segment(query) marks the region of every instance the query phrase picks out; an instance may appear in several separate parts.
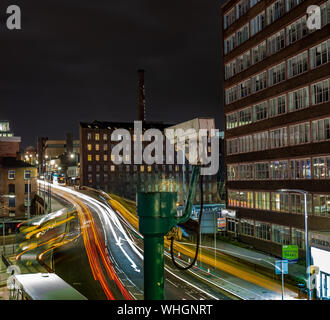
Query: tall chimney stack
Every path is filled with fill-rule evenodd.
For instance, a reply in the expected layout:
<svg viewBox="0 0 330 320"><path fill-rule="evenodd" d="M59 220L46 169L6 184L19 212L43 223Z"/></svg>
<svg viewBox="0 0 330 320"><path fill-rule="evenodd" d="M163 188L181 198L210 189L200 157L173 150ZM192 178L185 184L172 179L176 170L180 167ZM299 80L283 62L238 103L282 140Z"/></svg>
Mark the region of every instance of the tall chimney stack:
<svg viewBox="0 0 330 320"><path fill-rule="evenodd" d="M144 78L145 70L141 69L139 69L138 72L138 120L141 121L145 121L146 106L145 101L145 89Z"/></svg>

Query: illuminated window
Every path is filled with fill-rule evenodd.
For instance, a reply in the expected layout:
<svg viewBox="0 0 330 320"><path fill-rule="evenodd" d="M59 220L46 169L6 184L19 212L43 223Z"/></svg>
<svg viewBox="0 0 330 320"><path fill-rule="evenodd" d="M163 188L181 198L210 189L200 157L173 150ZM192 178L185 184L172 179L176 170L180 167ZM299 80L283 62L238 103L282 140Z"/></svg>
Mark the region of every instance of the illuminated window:
<svg viewBox="0 0 330 320"><path fill-rule="evenodd" d="M9 170L8 173L8 179L11 180L15 179L15 171L13 170Z"/></svg>
<svg viewBox="0 0 330 320"><path fill-rule="evenodd" d="M255 208L257 209L270 210L270 193L268 192L255 192Z"/></svg>
<svg viewBox="0 0 330 320"><path fill-rule="evenodd" d="M92 161L92 155L89 154L88 157L88 161Z"/></svg>
<svg viewBox="0 0 330 320"><path fill-rule="evenodd" d="M252 118L251 107L244 109L240 111L239 112L239 119L238 126L242 126L248 124L252 122Z"/></svg>
<svg viewBox="0 0 330 320"><path fill-rule="evenodd" d="M115 170L115 166L113 165L111 165L110 169L113 173Z"/></svg>
<svg viewBox="0 0 330 320"><path fill-rule="evenodd" d="M148 166L148 172L151 172L152 166Z"/></svg>
<svg viewBox="0 0 330 320"><path fill-rule="evenodd" d="M95 160L98 161L100 160L100 156L99 155L95 155Z"/></svg>
<svg viewBox="0 0 330 320"><path fill-rule="evenodd" d="M108 160L108 156L106 155L104 155L103 158L104 161L107 161Z"/></svg>
<svg viewBox="0 0 330 320"><path fill-rule="evenodd" d="M95 140L98 141L99 141L100 137L99 133L96 133L95 136Z"/></svg>
<svg viewBox="0 0 330 320"><path fill-rule="evenodd" d="M24 179L31 179L31 170L24 170Z"/></svg>
<svg viewBox="0 0 330 320"><path fill-rule="evenodd" d="M231 114L226 115L226 128L229 129L236 128L238 125L238 121L237 114L236 112Z"/></svg>
<svg viewBox="0 0 330 320"><path fill-rule="evenodd" d="M272 193L272 211L285 212L289 212L289 194L285 193Z"/></svg>
<svg viewBox="0 0 330 320"><path fill-rule="evenodd" d="M87 140L91 140L92 135L90 134L92 133L87 133Z"/></svg>
<svg viewBox="0 0 330 320"><path fill-rule="evenodd" d="M309 159L293 159L295 160L290 160L290 171L291 179L311 179L311 160Z"/></svg>
<svg viewBox="0 0 330 320"><path fill-rule="evenodd" d="M144 167L145 166L141 165L140 170L142 172L144 172Z"/></svg>
<svg viewBox="0 0 330 320"><path fill-rule="evenodd" d="M106 141L107 141L107 134L103 134L103 140Z"/></svg>
<svg viewBox="0 0 330 320"><path fill-rule="evenodd" d="M90 151L92 150L92 145L90 144L87 145L87 150Z"/></svg>

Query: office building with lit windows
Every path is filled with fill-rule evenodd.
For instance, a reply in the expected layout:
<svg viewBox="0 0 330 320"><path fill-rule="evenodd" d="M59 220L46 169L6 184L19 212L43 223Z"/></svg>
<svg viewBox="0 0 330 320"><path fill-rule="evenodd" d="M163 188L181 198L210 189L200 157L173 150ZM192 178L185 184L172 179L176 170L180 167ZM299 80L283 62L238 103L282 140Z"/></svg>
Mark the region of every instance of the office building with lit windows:
<svg viewBox="0 0 330 320"><path fill-rule="evenodd" d="M183 200L188 193L190 178L192 171L192 167L190 164L182 165L177 163L177 157L174 153L174 164L166 164L166 142L163 138L163 164L155 164L149 165L143 162L140 164L134 164L134 143L136 139L134 132L134 123L124 122L105 122L95 121L90 123L80 122L80 185L103 190L129 199L136 200L136 191L147 192L157 192L165 191L178 193L178 203L183 205ZM117 165L114 163L115 159L111 152L115 145L119 143L118 141L112 141L111 136L116 129L126 129L131 140L131 146L130 155L125 155L124 163ZM204 191L203 195L204 203L217 203L220 201L219 188L219 178L216 174L212 176L206 176L203 182ZM143 133L149 129L157 129L162 132L171 125L158 122L143 121ZM142 140L143 149L152 142ZM194 202L199 203L200 199L200 195L198 191Z"/></svg>
<svg viewBox="0 0 330 320"><path fill-rule="evenodd" d="M287 244L296 244L300 249L300 254L304 254L304 195L293 192L279 192L280 189L297 189L307 191L308 225L312 238L314 230L320 232L330 230L330 104L329 97L330 75L330 1L320 0L229 0L222 7L224 108L225 118L225 162L227 170L227 208L236 211L236 218L228 219L229 233L260 250L281 256L281 246ZM309 30L307 8L312 5L320 6L321 24L319 29Z"/></svg>

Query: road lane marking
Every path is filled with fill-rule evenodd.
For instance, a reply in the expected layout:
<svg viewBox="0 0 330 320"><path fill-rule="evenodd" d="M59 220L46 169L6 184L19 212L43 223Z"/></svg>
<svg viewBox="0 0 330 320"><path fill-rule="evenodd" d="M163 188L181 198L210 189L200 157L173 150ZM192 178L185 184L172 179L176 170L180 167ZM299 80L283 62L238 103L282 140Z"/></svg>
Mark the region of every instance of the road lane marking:
<svg viewBox="0 0 330 320"><path fill-rule="evenodd" d="M165 280L167 281L171 284L177 288L179 287L168 279Z"/></svg>

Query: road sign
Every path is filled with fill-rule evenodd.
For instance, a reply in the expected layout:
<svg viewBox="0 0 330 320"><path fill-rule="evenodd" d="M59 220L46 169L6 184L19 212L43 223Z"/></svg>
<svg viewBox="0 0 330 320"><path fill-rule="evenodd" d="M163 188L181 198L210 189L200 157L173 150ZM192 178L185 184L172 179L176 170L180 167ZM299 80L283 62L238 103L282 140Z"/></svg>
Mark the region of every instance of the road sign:
<svg viewBox="0 0 330 320"><path fill-rule="evenodd" d="M226 218L219 218L217 219L218 231L226 231Z"/></svg>
<svg viewBox="0 0 330 320"><path fill-rule="evenodd" d="M298 260L298 246L296 245L282 245L282 258L290 261L297 260Z"/></svg>
<svg viewBox="0 0 330 320"><path fill-rule="evenodd" d="M282 266L283 268L283 274L288 274L288 260L276 260L275 263L275 274L281 274L282 272Z"/></svg>

